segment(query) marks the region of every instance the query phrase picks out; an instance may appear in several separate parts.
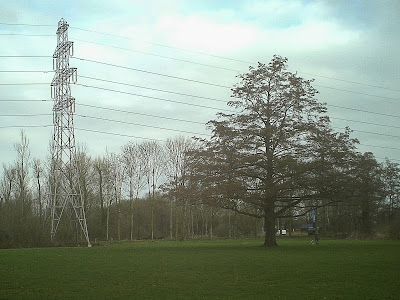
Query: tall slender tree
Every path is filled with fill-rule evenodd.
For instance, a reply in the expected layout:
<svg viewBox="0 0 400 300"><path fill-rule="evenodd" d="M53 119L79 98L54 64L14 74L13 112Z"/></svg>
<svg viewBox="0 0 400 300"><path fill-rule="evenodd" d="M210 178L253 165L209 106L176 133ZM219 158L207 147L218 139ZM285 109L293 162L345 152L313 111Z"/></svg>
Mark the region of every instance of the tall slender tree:
<svg viewBox="0 0 400 300"><path fill-rule="evenodd" d="M166 151L166 169L167 179L169 182L168 188L170 197L170 227L170 238L173 239L173 200L177 205L179 194L180 196L179 190L182 190L185 185L186 156L189 151L193 148L193 141L182 136L177 137L168 139L165 145ZM180 203L186 207L188 203ZM186 199L182 201L188 200L188 197L183 197ZM177 218L177 213L175 213L175 214Z"/></svg>
<svg viewBox="0 0 400 300"><path fill-rule="evenodd" d="M154 221L154 201L155 191L159 180L162 175L165 168L165 159L164 150L160 143L153 141L147 141L140 144L140 150L143 154L142 156L146 164L145 170L148 189L148 195L151 202L151 239L154 239L155 232L154 231L155 226Z"/></svg>
<svg viewBox="0 0 400 300"><path fill-rule="evenodd" d="M43 208L42 189L42 177L44 170L41 161L38 159L34 159L32 165L36 182L37 188L37 198L39 215L40 221L43 222Z"/></svg>
<svg viewBox="0 0 400 300"><path fill-rule="evenodd" d="M122 147L122 155L121 157L125 174L126 174L125 178L128 180L129 190L130 212L130 239L133 240L134 214L134 199L137 199L139 194L146 184L145 179L145 167L146 165L142 150L141 152L139 144L130 142Z"/></svg>
<svg viewBox="0 0 400 300"><path fill-rule="evenodd" d="M362 237L368 237L372 235L373 231L373 223L376 218L376 210L378 202L382 201L385 197L384 183L382 179L382 174L383 172L382 167L376 160L374 156L370 151L363 154L358 154L353 163L353 170L352 175L354 176L352 188L353 190L353 198L358 208L357 221L357 233L360 233Z"/></svg>
<svg viewBox="0 0 400 300"><path fill-rule="evenodd" d="M21 142L15 144L14 147L17 153L17 159L15 164L16 176L16 186L17 200L21 208L22 216L23 216L27 207L31 205L30 200L31 200L29 188L29 171L30 159L29 142L25 132L21 130L20 134Z"/></svg>

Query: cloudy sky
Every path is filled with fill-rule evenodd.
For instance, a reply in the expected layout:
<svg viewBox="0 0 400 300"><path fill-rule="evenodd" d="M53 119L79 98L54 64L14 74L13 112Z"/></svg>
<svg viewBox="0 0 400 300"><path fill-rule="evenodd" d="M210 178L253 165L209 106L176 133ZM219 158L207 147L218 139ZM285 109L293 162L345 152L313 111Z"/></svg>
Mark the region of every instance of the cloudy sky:
<svg viewBox="0 0 400 300"><path fill-rule="evenodd" d="M69 40L74 41L74 55L69 65L78 69L78 83L72 86L72 95L76 98L75 131L76 141L94 156L110 152L118 152L121 146L132 140L141 141L145 138L164 140L177 135L192 136L208 136L204 124L215 117L216 113L225 109L231 93L230 89L237 81L236 75L246 72L249 66L261 62L268 63L274 54L288 57L289 69L308 79L315 78L315 87L320 91L319 100L326 103L333 127L340 132L346 125L354 130L353 136L360 140L359 152L372 151L380 162L386 157L400 163L400 0L313 1L287 0L255 1L164 1L160 0L136 1L127 0L101 1L0 1L0 163L12 163L15 159L14 145L19 139L19 133L22 127L29 138L32 157L44 158L48 152L48 145L52 135L52 107L50 85L53 75L52 55L56 44L57 23L62 17L70 24ZM45 56L41 57L13 57L9 56Z"/></svg>

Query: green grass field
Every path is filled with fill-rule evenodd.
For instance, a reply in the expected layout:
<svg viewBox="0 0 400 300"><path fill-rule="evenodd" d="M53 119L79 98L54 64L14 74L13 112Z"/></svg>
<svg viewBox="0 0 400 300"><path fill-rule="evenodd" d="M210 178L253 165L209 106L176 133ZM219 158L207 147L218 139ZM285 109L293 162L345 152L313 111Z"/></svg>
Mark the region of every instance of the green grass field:
<svg viewBox="0 0 400 300"><path fill-rule="evenodd" d="M362 299L395 299L400 297L400 241L374 241L322 240L319 246L311 245L309 239L303 238L290 239L286 238L278 241L280 247L272 249L261 248L262 240L199 240L180 242L172 242L168 241L121 243L96 247L16 249L8 249L0 250L0 298L72 298L76 299L95 298L155 298L177 298L181 299L196 298L223 298L274 299L278 298L317 299L357 298Z"/></svg>

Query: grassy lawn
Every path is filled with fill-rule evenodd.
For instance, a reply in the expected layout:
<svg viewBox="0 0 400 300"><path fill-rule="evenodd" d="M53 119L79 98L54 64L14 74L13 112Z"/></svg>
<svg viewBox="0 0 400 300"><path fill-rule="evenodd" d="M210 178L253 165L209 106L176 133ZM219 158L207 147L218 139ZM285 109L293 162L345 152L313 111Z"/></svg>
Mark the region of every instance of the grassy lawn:
<svg viewBox="0 0 400 300"><path fill-rule="evenodd" d="M181 299L194 298L260 298L335 299L340 298L381 299L395 299L400 297L400 241L370 241L322 240L319 246L310 245L309 239L303 238L290 239L285 238L278 241L280 247L272 249L261 248L262 240L200 240L180 242L167 241L123 243L97 247L21 249L8 249L0 250L0 298L75 298L177 298Z"/></svg>

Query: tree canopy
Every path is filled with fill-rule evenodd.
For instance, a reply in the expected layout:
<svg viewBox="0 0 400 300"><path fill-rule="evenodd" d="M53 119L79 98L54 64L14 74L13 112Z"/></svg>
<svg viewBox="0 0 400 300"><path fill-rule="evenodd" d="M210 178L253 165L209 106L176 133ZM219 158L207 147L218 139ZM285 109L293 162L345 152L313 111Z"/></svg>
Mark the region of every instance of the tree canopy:
<svg viewBox="0 0 400 300"><path fill-rule="evenodd" d="M265 246L276 246L275 233L275 218L293 214L293 210L304 213L308 208L322 204L317 201L328 194L336 193L341 189L337 185L338 172L346 168L342 160L354 147L355 140L349 139L349 131L340 134L332 132L325 104L316 99L317 91L312 85L312 80L303 79L295 73L287 71L287 59L279 56L274 56L270 63L266 64L259 63L257 67L250 67L249 72L238 76L241 81L232 90L233 99L227 104L236 109L236 113L227 114L219 113L217 119L208 123L213 134L210 140L203 140L203 148L192 156L196 170L195 175L210 202L235 211L264 219ZM321 179L326 181L321 186Z"/></svg>

